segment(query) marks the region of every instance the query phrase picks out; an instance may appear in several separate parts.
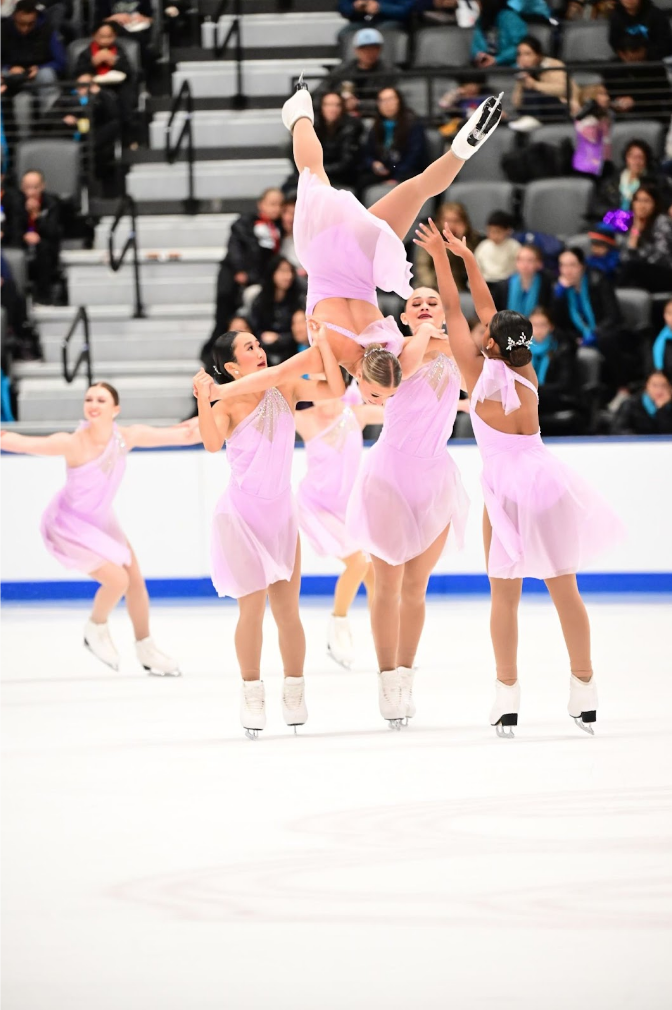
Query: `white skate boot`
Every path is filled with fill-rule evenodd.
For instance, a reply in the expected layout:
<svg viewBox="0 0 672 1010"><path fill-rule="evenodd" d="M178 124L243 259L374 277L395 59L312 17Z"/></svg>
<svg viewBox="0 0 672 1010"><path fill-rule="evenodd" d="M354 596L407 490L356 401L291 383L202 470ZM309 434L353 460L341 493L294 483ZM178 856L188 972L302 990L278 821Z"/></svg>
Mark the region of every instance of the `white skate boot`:
<svg viewBox="0 0 672 1010"><path fill-rule="evenodd" d="M462 160L467 160L481 147L496 128L501 118L502 112L501 100L504 93L500 93L498 97L490 97L484 101L465 124L458 132L452 142L451 149L454 154Z"/></svg>
<svg viewBox="0 0 672 1010"><path fill-rule="evenodd" d="M119 671L119 655L111 639L108 623L96 624L88 619L84 629L84 645L101 661L116 671Z"/></svg>
<svg viewBox="0 0 672 1010"><path fill-rule="evenodd" d="M520 704L520 688L518 680L514 685L507 685L497 680L495 701L490 714L490 724L494 726L499 737L514 738L512 727L517 726L518 715Z"/></svg>
<svg viewBox="0 0 672 1010"><path fill-rule="evenodd" d="M327 640L327 653L334 661L347 669L352 667L354 655L354 648L351 630L347 617L338 617L331 615L329 621Z"/></svg>
<svg viewBox="0 0 672 1010"><path fill-rule="evenodd" d="M159 676L172 676L177 677L181 675L177 662L157 648L151 637L148 637L135 643L137 657L143 667L149 674Z"/></svg>
<svg viewBox="0 0 672 1010"><path fill-rule="evenodd" d="M399 667L398 670L401 680L401 705L405 718L405 725L408 725L408 720L416 714L416 708L413 697L413 685L415 672L415 668L409 668Z"/></svg>
<svg viewBox="0 0 672 1010"><path fill-rule="evenodd" d="M296 122L302 118L308 118L314 124L314 112L312 99L307 86L303 81L303 72L296 86L295 94L285 102L282 109L282 122L291 133Z"/></svg>
<svg viewBox="0 0 672 1010"><path fill-rule="evenodd" d="M265 692L264 683L260 680L253 681L243 681L241 691L240 719L246 735L249 739L257 739L259 734L266 726L265 701Z"/></svg>
<svg viewBox="0 0 672 1010"><path fill-rule="evenodd" d="M589 682L585 682L571 674L570 679L570 694L568 706L569 714L580 728L591 735L595 735L592 724L596 722L596 714L598 699L594 674Z"/></svg>
<svg viewBox="0 0 672 1010"><path fill-rule="evenodd" d="M283 716L287 725L293 727L296 735L297 726L305 725L308 718L308 713L305 698L305 682L303 677L285 677L283 682L282 705Z"/></svg>
<svg viewBox="0 0 672 1010"><path fill-rule="evenodd" d="M379 704L380 712L384 719L388 721L388 725L392 729L400 730L406 715L406 710L402 700L402 681L400 671L398 670L384 671L378 673L379 697Z"/></svg>

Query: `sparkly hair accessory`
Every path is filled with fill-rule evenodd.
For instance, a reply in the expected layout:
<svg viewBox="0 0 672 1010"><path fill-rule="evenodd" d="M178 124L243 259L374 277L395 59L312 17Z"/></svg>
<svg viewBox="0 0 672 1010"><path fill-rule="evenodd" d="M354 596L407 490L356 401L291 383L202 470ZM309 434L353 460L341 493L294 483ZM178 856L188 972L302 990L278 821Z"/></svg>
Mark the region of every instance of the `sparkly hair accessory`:
<svg viewBox="0 0 672 1010"><path fill-rule="evenodd" d="M222 374L217 367L216 364L213 364L213 372L214 370L215 374L220 375Z"/></svg>
<svg viewBox="0 0 672 1010"><path fill-rule="evenodd" d="M518 346L524 346L529 349L532 343L532 337L528 338L524 332L522 332L517 340L515 340L511 337L509 337L507 345L507 352Z"/></svg>
<svg viewBox="0 0 672 1010"><path fill-rule="evenodd" d="M377 352L380 352L385 350L383 347L379 346L368 347L364 354L365 358Z"/></svg>

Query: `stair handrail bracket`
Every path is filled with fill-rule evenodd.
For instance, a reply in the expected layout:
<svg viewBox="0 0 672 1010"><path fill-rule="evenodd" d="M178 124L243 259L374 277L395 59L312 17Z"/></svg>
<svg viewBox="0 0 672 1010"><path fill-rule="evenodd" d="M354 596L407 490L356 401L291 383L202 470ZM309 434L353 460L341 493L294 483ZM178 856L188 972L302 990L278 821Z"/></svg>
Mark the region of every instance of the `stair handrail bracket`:
<svg viewBox="0 0 672 1010"><path fill-rule="evenodd" d="M227 32L222 41L218 43L219 23L221 18L227 13L230 0L220 0L215 17L213 54L215 59L222 59L230 44L233 43L233 54L236 67L236 92L232 100L233 108L242 109L247 106L247 97L244 93L243 80L243 66L244 62L242 32L243 17L242 8L242 0L232 0L232 20Z"/></svg>
<svg viewBox="0 0 672 1010"><path fill-rule="evenodd" d="M193 97L189 81L185 78L173 102L168 120L164 129L165 147L165 156L168 164L174 164L184 143L186 142L188 194L185 204L185 209L188 214L195 214L198 208L194 188L194 159L193 126ZM184 107L184 120L175 143L171 143L173 121L180 110Z"/></svg>
<svg viewBox="0 0 672 1010"><path fill-rule="evenodd" d="M61 345L61 354L63 369L63 377L68 384L72 383L77 376L82 366L86 365L87 380L90 387L93 383L93 366L92 362L90 325L86 306L80 306ZM71 369L68 362L68 345L78 329L80 322L83 326L84 334L84 342L73 368Z"/></svg>
<svg viewBox="0 0 672 1010"><path fill-rule="evenodd" d="M125 260L127 253L132 249L134 281L134 297L135 303L134 318L144 318L145 314L141 293L140 272L137 236L137 208L134 199L128 194L120 198L115 216L108 235L108 244L109 266L113 272L118 272ZM114 236L120 221L128 214L131 219L131 227L121 252L118 256L114 250Z"/></svg>

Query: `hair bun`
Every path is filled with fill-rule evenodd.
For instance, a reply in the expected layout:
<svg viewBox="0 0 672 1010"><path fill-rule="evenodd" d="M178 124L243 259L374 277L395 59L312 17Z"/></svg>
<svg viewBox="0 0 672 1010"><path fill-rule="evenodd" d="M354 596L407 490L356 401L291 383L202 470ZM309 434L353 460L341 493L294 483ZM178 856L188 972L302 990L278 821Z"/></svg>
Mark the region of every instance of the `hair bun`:
<svg viewBox="0 0 672 1010"><path fill-rule="evenodd" d="M509 362L515 367L522 367L528 364L532 361L532 354L528 346L522 345L513 348L509 353Z"/></svg>

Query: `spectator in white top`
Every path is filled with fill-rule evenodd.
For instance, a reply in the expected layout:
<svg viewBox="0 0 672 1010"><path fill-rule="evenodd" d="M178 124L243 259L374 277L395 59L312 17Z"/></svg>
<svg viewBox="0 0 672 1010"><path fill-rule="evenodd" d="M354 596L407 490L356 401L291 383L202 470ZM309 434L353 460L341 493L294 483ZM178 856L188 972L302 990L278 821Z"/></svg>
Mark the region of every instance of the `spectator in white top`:
<svg viewBox="0 0 672 1010"><path fill-rule="evenodd" d="M489 283L505 280L515 272L517 256L521 246L519 242L513 238L513 219L510 214L504 211L494 211L487 220L486 238L477 247L475 253L476 262L485 280Z"/></svg>

